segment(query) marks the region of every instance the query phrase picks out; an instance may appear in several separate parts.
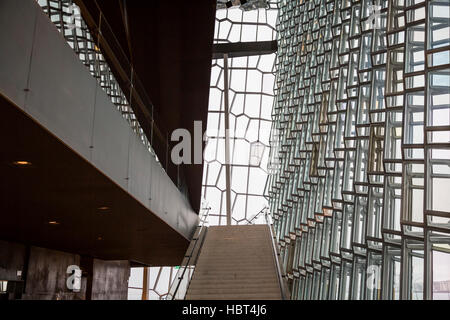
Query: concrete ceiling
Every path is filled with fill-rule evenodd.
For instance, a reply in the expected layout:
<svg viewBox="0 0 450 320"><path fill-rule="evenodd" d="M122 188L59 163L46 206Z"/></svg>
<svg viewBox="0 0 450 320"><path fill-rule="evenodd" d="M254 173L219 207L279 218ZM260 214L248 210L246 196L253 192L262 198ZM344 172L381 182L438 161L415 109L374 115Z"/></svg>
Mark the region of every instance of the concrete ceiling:
<svg viewBox="0 0 450 320"><path fill-rule="evenodd" d="M179 265L190 242L170 227L59 140L0 95L0 109L2 113L0 120L0 176L0 239L35 245L63 251L71 252L107 260L126 260L147 265ZM31 166L19 166L12 164L20 159L32 162ZM110 207L104 211L98 209L102 207ZM56 225L48 224L54 220Z"/></svg>

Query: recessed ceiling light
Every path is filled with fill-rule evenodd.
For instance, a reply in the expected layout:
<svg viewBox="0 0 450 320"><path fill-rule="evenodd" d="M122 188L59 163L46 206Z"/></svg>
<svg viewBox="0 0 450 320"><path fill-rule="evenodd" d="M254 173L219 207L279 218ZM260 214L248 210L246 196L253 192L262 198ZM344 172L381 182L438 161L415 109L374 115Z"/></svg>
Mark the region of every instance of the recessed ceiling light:
<svg viewBox="0 0 450 320"><path fill-rule="evenodd" d="M49 221L49 224L52 225L59 225L60 223L56 221Z"/></svg>
<svg viewBox="0 0 450 320"><path fill-rule="evenodd" d="M106 206L100 206L102 207L98 207L97 210L103 212L109 211L110 209L110 207Z"/></svg>
<svg viewBox="0 0 450 320"><path fill-rule="evenodd" d="M14 160L13 165L23 167L31 166L32 164L31 162L24 160L17 160L19 161L15 161Z"/></svg>

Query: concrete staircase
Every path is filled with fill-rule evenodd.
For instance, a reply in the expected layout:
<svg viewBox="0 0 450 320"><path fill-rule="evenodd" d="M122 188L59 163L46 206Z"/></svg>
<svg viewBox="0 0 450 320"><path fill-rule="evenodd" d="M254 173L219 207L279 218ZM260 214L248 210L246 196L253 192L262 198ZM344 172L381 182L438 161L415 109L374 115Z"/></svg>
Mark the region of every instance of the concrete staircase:
<svg viewBox="0 0 450 320"><path fill-rule="evenodd" d="M244 226L225 226L209 227L193 276L186 295L186 300L278 300L282 298L280 284L278 278L269 226L265 225L248 225Z"/></svg>

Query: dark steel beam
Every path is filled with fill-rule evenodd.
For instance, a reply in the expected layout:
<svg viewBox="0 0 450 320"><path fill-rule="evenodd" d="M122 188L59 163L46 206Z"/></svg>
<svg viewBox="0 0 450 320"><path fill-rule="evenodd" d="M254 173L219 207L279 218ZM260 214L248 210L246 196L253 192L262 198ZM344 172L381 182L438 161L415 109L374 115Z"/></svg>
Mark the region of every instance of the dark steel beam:
<svg viewBox="0 0 450 320"><path fill-rule="evenodd" d="M224 54L228 54L228 58L238 57L260 55L266 54L270 54L276 52L278 48L276 40L272 41L245 42L229 43L213 44L213 59L222 59Z"/></svg>

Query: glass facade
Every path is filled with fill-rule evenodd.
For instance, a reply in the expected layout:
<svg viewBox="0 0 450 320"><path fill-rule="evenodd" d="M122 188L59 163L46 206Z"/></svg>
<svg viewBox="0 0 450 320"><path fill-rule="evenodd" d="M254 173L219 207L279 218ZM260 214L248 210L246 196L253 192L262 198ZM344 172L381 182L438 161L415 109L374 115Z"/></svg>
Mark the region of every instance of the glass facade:
<svg viewBox="0 0 450 320"><path fill-rule="evenodd" d="M283 266L288 275L293 299L450 299L450 100L450 2L446 0L309 0L289 1L283 0L279 2L278 33L278 50L269 171L269 201L283 260Z"/></svg>
<svg viewBox="0 0 450 320"><path fill-rule="evenodd" d="M258 223L258 219L263 219L263 214L268 206L266 190L268 160L269 156L269 142L271 127L271 113L274 99L275 67L276 53L270 54L228 58L230 141L231 199L231 212L232 224ZM226 225L225 131L224 84L224 59L213 59L212 65L207 130L207 144L204 152L203 197L211 208L209 215L209 225ZM252 1L244 6L225 8L219 3L216 15L214 44L227 43L269 41L276 39L277 3L268 1Z"/></svg>
<svg viewBox="0 0 450 320"><path fill-rule="evenodd" d="M166 300L169 293L170 286L175 279L178 269L173 267L148 267L148 282L147 286L148 290L147 297L148 300ZM130 278L128 284L128 300L143 300L144 280L144 268L140 267L141 268L131 268Z"/></svg>

